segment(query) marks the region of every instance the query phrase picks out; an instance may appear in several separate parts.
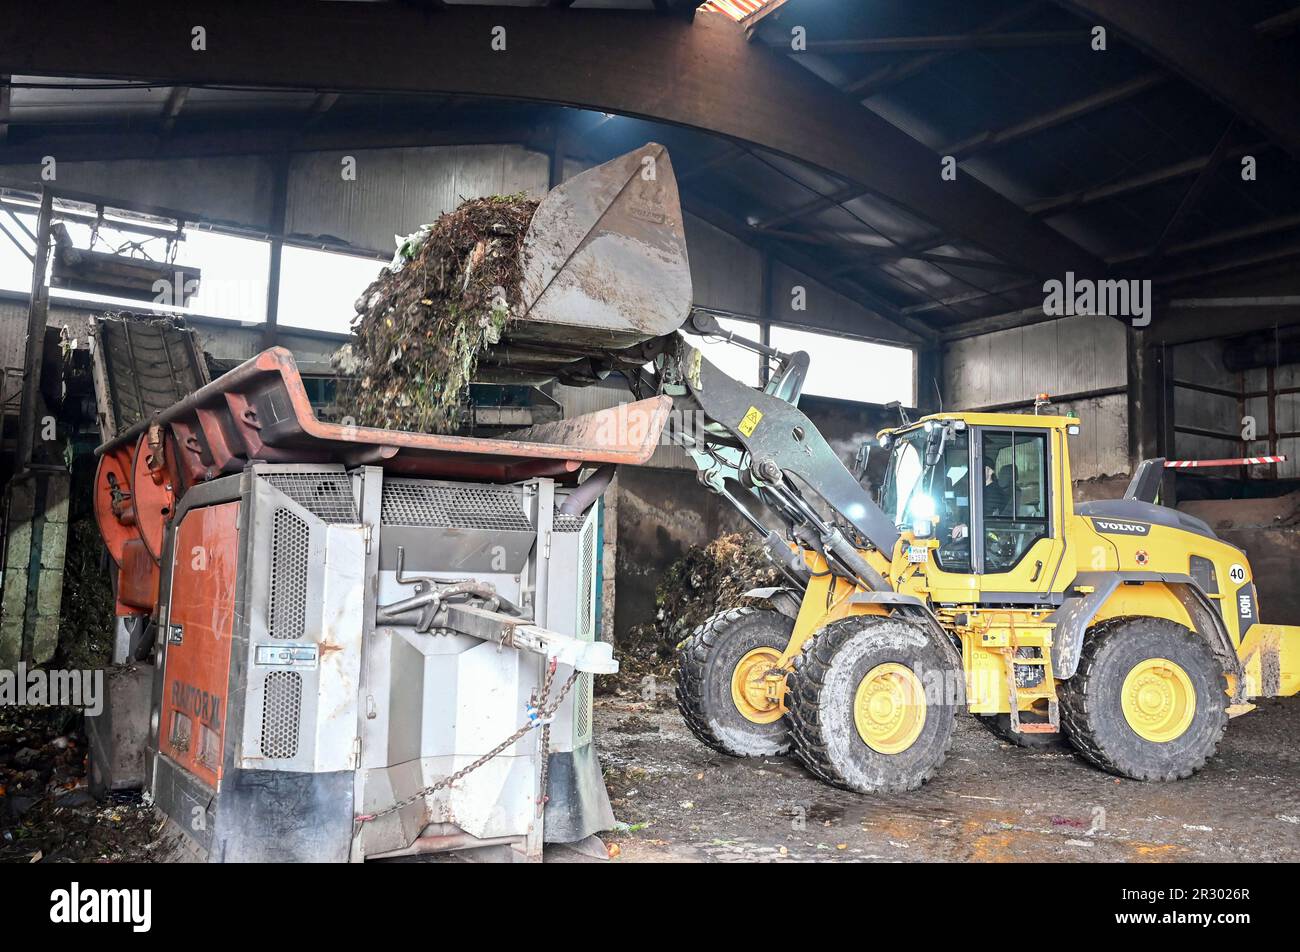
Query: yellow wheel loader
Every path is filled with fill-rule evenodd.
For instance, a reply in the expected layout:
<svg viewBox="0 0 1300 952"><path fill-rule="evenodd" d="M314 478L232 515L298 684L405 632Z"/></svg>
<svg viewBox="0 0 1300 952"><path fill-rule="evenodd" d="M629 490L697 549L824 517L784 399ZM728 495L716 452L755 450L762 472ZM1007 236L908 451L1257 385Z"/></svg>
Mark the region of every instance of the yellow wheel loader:
<svg viewBox="0 0 1300 952"><path fill-rule="evenodd" d="M733 609L708 620L681 645L677 698L687 724L706 745L737 756L794 752L820 779L859 792L911 790L928 780L946 757L957 711L964 707L997 734L1025 747L1067 742L1098 767L1138 780L1171 780L1190 776L1212 757L1230 716L1249 711L1251 698L1295 694L1300 688L1300 628L1262 624L1248 558L1198 519L1154 503L1164 460L1145 461L1122 498L1075 505L1071 492L1069 440L1083 424L1068 416L944 412L878 434L888 461L878 500L868 497L797 410L764 392L730 408L737 448L713 448L714 469L705 473L726 495L728 476L788 522L786 538L769 534L769 547L796 584L749 593L762 606ZM694 355L697 398L716 405L724 385L716 368Z"/></svg>
<svg viewBox="0 0 1300 952"><path fill-rule="evenodd" d="M819 778L861 792L913 790L934 774L950 744L955 716L963 707L1003 737L1028 746L1065 740L1099 767L1133 778L1163 780L1189 776L1212 756L1230 716L1250 710L1250 699L1300 691L1300 628L1262 624L1249 559L1199 520L1155 503L1163 462L1143 463L1122 499L1074 505L1068 442L1084 423L1064 416L943 412L878 434L888 462L878 499L862 487L863 453L852 473L798 407L809 358L722 333L715 311L694 306L677 189L667 151L652 142L554 189L530 227L524 308L482 370L581 384L621 373L637 399L671 399L670 432L696 462L702 483L725 498L759 533L787 583L760 591L703 624L680 647L678 700L686 722L702 742L738 756L794 752ZM687 342L692 334L724 338L761 356L770 373L762 390L730 378ZM591 436L621 442L626 432Z"/></svg>

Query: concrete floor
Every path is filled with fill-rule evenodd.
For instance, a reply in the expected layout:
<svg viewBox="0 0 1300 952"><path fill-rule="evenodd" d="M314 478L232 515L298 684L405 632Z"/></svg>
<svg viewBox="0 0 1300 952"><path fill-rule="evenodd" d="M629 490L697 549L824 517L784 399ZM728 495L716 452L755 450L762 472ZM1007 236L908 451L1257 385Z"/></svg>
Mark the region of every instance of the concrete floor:
<svg viewBox="0 0 1300 952"><path fill-rule="evenodd" d="M959 717L952 751L934 780L919 791L905 795L861 796L818 783L790 758L733 759L704 748L687 730L662 684L658 697L649 703L630 691L597 699L597 740L617 819L635 828L606 837L621 861L1061 861L1162 862L1185 861L1299 861L1300 850L1300 697L1262 701L1258 710L1232 721L1216 758L1194 778L1174 783L1152 784L1123 780L1095 769L1068 752L1036 753L1003 744L968 716Z"/></svg>

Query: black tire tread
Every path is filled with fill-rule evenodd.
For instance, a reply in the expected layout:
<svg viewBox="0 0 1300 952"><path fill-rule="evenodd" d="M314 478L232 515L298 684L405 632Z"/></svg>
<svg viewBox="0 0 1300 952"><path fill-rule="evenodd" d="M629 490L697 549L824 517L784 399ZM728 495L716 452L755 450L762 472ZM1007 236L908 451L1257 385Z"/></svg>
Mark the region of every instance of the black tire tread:
<svg viewBox="0 0 1300 952"><path fill-rule="evenodd" d="M826 783L847 790L854 790L830 760L827 741L822 728L817 702L831 663L838 649L866 624L897 620L890 616L871 617L858 615L845 618L832 622L821 629L805 644L802 652L793 661L793 671L788 680L787 709L796 756L814 776ZM886 792L904 792L918 789L934 775L951 750L953 732L949 732L943 753L925 774Z"/></svg>
<svg viewBox="0 0 1300 952"><path fill-rule="evenodd" d="M744 606L723 611L711 616L693 630L678 648L677 686L675 694L678 708L688 728L694 736L708 747L730 756L737 756L710 727L705 710L706 663L718 644L724 639L727 629L741 622L744 618L764 610L751 606ZM772 755L785 754L789 745L771 750Z"/></svg>
<svg viewBox="0 0 1300 952"><path fill-rule="evenodd" d="M1095 738L1091 729L1092 713L1089 704L1089 682L1094 676L1098 654L1109 638L1118 636L1122 629L1132 624L1148 620L1145 616L1119 616L1104 621L1090 628L1086 635L1077 669L1059 693L1060 715L1063 729L1072 744L1086 760L1107 772L1132 779L1168 781L1187 778L1203 768L1213 754L1226 730L1228 719L1226 712L1222 713L1211 747L1207 753L1196 761L1177 771L1152 771L1139 775L1120 769ZM1191 632L1188 637L1200 638L1196 633ZM1226 678L1223 683L1226 692Z"/></svg>

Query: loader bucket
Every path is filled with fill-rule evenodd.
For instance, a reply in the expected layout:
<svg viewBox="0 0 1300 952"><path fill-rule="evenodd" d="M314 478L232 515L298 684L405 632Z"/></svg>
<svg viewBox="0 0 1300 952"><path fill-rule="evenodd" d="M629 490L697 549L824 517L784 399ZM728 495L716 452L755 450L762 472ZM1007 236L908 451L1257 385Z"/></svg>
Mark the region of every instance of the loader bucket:
<svg viewBox="0 0 1300 952"><path fill-rule="evenodd" d="M678 190L669 155L662 145L651 143L582 173L548 192L534 215L524 241L522 306L503 343L489 359L490 364L526 369L554 368L576 360L620 350L679 329L689 315L693 294Z"/></svg>

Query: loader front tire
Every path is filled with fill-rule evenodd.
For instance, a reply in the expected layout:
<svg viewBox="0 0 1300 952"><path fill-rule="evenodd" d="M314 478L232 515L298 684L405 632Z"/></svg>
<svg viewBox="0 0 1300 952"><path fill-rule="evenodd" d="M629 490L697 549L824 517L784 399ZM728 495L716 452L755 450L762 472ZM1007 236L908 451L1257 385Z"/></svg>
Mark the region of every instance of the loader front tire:
<svg viewBox="0 0 1300 952"><path fill-rule="evenodd" d="M1190 777L1212 757L1228 723L1226 681L1223 668L1204 638L1171 620L1147 617L1127 617L1108 620L1088 630L1077 670L1059 692L1062 724L1070 740L1087 760L1110 772L1137 780L1168 781Z"/></svg>
<svg viewBox="0 0 1300 952"><path fill-rule="evenodd" d="M792 746L787 721L781 706L765 702L763 676L776 665L792 634L793 620L775 610L743 607L715 614L694 630L678 649L677 696L679 710L692 733L707 746L731 756L744 757L786 754Z"/></svg>
<svg viewBox="0 0 1300 952"><path fill-rule="evenodd" d="M944 760L952 740L957 701L945 688L951 666L944 651L925 629L898 617L857 616L834 621L817 632L795 660L787 700L796 753L814 775L833 785L861 793L888 793L914 790L930 779Z"/></svg>

